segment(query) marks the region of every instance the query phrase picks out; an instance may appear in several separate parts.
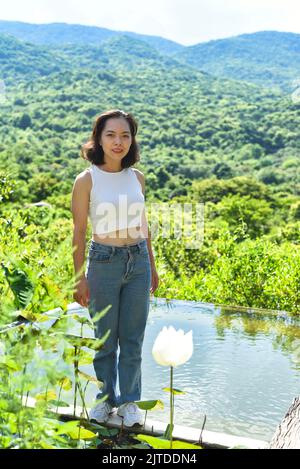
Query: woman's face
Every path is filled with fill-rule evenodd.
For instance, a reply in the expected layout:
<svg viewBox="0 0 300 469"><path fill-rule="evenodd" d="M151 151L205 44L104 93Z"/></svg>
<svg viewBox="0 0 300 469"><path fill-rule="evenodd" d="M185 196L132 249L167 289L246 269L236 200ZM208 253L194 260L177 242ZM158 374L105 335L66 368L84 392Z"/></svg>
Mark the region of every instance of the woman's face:
<svg viewBox="0 0 300 469"><path fill-rule="evenodd" d="M107 119L103 130L101 134L100 141L100 145L102 145L103 151L105 156L116 161L119 161L126 156L130 148L132 142L132 138L129 125L125 118L119 117L121 118L113 118Z"/></svg>

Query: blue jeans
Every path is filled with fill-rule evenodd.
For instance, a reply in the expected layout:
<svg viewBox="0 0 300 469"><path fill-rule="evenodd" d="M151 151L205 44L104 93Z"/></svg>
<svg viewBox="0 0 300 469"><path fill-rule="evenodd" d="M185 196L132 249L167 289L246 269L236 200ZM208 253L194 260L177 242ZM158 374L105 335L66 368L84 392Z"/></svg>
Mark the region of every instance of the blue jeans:
<svg viewBox="0 0 300 469"><path fill-rule="evenodd" d="M96 397L99 399L107 395L107 402L116 407L124 403L141 400L141 361L143 340L149 311L150 299L151 273L150 262L146 239L144 239L131 246L115 246L98 243L92 240L89 249L86 274L90 292L89 313L92 317L107 306L111 305L105 316L95 323L95 337L100 338L110 329L110 334L104 344L103 348L96 352L93 363L97 379L105 384ZM118 374L120 395L116 388ZM117 355L119 345L119 360Z"/></svg>

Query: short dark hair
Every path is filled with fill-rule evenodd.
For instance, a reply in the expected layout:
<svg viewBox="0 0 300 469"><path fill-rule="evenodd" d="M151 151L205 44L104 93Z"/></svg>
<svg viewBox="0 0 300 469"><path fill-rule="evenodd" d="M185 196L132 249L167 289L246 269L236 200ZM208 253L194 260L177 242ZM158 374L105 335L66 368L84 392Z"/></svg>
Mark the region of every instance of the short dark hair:
<svg viewBox="0 0 300 469"><path fill-rule="evenodd" d="M100 165L104 163L104 154L103 149L99 142L104 127L107 120L111 118L124 118L128 122L130 129L132 140L131 146L126 156L121 161L121 168L127 168L133 165L140 160L139 147L135 138L138 128L138 124L133 115L124 111L118 109L114 109L104 112L96 118L91 136L89 140L81 146L81 156L93 164Z"/></svg>

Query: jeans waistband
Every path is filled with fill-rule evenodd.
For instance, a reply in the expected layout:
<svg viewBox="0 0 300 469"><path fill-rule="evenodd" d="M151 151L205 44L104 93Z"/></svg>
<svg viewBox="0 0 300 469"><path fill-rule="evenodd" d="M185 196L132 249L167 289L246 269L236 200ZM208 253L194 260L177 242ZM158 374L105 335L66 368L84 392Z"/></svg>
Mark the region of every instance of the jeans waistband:
<svg viewBox="0 0 300 469"><path fill-rule="evenodd" d="M110 251L117 252L121 252L125 250L130 250L131 252L135 252L139 251L147 245L147 242L145 238L137 243L129 245L120 246L104 244L105 243L99 243L93 240L90 240L90 244L89 247L94 249L97 250L102 250L106 248Z"/></svg>

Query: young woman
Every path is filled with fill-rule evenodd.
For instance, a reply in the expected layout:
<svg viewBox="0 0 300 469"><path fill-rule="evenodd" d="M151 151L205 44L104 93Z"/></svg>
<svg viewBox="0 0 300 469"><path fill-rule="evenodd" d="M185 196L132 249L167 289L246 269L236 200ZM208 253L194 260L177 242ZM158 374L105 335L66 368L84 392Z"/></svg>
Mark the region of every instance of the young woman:
<svg viewBox="0 0 300 469"><path fill-rule="evenodd" d="M104 317L96 322L95 336L100 338L110 329L110 334L101 350L96 353L94 359L94 368L97 379L104 384L96 398L102 400L91 409L90 418L100 422L106 422L116 406L126 426L143 423L143 417L134 401L141 400L141 357L145 328L149 310L150 293L154 293L158 286L158 279L145 212L145 185L143 173L132 167L139 159L138 145L135 139L138 126L134 116L121 110L112 110L103 113L96 119L90 140L82 146L82 156L91 163L90 167L77 176L74 184L72 196L72 209L74 226L73 239L73 258L77 281L74 299L84 307L88 307L91 317L111 305ZM87 267L84 274L86 233L88 216L92 226L92 239L89 246ZM119 381L119 394L116 388L117 376Z"/></svg>

